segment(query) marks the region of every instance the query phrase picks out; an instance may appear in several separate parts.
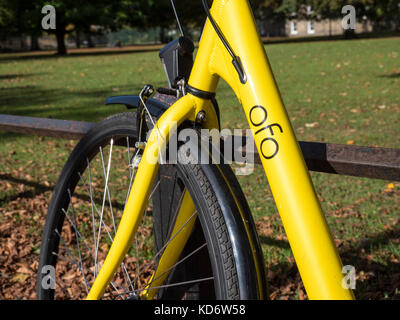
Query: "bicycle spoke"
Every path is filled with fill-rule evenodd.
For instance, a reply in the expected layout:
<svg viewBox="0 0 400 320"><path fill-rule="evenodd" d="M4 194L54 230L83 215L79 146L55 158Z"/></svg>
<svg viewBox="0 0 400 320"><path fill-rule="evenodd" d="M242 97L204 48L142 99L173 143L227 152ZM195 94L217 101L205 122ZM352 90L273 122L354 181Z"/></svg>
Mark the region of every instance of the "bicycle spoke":
<svg viewBox="0 0 400 320"><path fill-rule="evenodd" d="M58 231L59 230L56 230L56 234L60 237L60 239L64 244L66 249L68 253L74 260L70 260L64 257L61 258L63 258L71 263L77 265L86 282L88 287L86 291L90 290L90 286L87 281L83 269L89 270L95 277L95 272L96 268L94 267L92 272L89 268L84 267L82 263L77 261L74 254L71 251L63 238ZM76 226L72 223L71 219L64 209L63 211L67 218L69 222L70 222L79 238L83 240L93 259L94 259L94 255L93 254L89 249L81 234L76 228ZM119 290L115 287L115 283L111 282L110 282L116 291L118 291ZM111 234L107 231L108 236L109 236L111 240L112 238ZM52 252L54 253L51 254L56 255L60 258L61 257L59 254ZM123 270L127 273L127 269ZM122 267L125 268L124 264Z"/></svg>
<svg viewBox="0 0 400 320"><path fill-rule="evenodd" d="M89 189L86 183L81 174L79 174L81 182L82 182L83 186L89 194L91 201L92 211L96 211L97 215L100 219L102 226L104 227L108 237L112 244L113 240L113 237L110 232L109 228L106 224L104 220L105 219L101 219L101 214L97 208L93 200L93 194L91 186L91 173L87 173L89 174L89 182L90 184ZM131 287L132 285L132 281L129 274L127 270L124 261L121 265L121 267L124 272L124 277L126 282L130 284ZM97 243L95 235L94 238L95 246L97 249ZM115 219L114 217L113 221L114 231L115 229ZM92 221L95 221L94 214L94 212L92 215ZM105 168L104 161L105 160L102 160L103 168ZM109 195L109 200L111 203L111 197L109 192L108 197ZM106 177L106 174L104 170L103 171L103 172ZM95 268L96 273L97 272L97 268ZM88 164L88 169L90 169L89 165ZM95 223L92 224L95 225Z"/></svg>
<svg viewBox="0 0 400 320"><path fill-rule="evenodd" d="M152 261L154 261L164 250L168 245L179 233L190 221L197 213L197 211L195 211L189 218L175 233L163 246L154 256L150 261L150 262L141 267L143 269L150 265Z"/></svg>
<svg viewBox="0 0 400 320"><path fill-rule="evenodd" d="M88 158L86 158L87 162L88 173L89 181L89 188L90 194L89 192L91 204L92 222L93 239L95 248L97 247L96 238L96 230L95 226L94 207L97 212L98 212L94 202L93 199L92 185L91 174L90 162ZM94 274L95 272L95 277L97 276L97 272L95 269ZM83 180L81 174L79 174L82 180Z"/></svg>
<svg viewBox="0 0 400 320"><path fill-rule="evenodd" d="M214 280L214 277L205 277L207 278L202 278L198 279L185 281L169 284L159 286L150 288L148 289L143 289L126 292L128 293L135 294L139 294L144 291L147 290L152 290L166 288L172 287L181 286L189 284L197 283L202 282Z"/></svg>
<svg viewBox="0 0 400 320"><path fill-rule="evenodd" d="M71 263L79 268L83 276L85 277L83 271L83 265L76 260L75 255L73 255L62 236L61 235L57 229L55 229L55 233L59 236L60 240L64 245L66 250L73 260L71 260L63 256L58 254L59 253L52 252L52 255L57 256L57 258L68 262ZM65 293L71 298L71 297L66 289L64 288L56 281L56 283L62 290ZM88 289L86 286L86 290L88 293L87 289ZM88 285L88 284L89 283L85 284Z"/></svg>
<svg viewBox="0 0 400 320"><path fill-rule="evenodd" d="M112 223L114 231L114 236L116 232L116 229L114 217L114 213L113 213L111 197L109 188L107 183L106 182L105 190L106 193L107 191L107 195L109 202L110 210L110 214L112 219ZM107 178L105 169L103 153L101 151L101 158L103 170L104 177L106 180L107 181L108 178ZM112 151L112 147L111 145L110 154ZM111 154L110 157L109 162L111 162Z"/></svg>
<svg viewBox="0 0 400 320"><path fill-rule="evenodd" d="M146 284L146 287L151 285L153 282L160 278L165 274L179 265L193 255L199 251L207 245L205 242L204 244L199 247L187 255L179 261L172 266L168 268L168 269L164 271L150 282L151 283ZM144 289L141 290L145 290L145 287Z"/></svg>
<svg viewBox="0 0 400 320"><path fill-rule="evenodd" d="M95 254L95 268L97 268L98 249L99 245L100 236L104 210L106 195L106 187L107 189L109 175L111 163L111 159L113 143L113 139L111 139L110 142L109 161L108 161L106 178L104 190L102 206L101 210L100 221L97 238L97 244ZM102 147L100 147L99 150L100 150L100 154L102 154ZM104 164L103 162L103 166L104 168Z"/></svg>
<svg viewBox="0 0 400 320"><path fill-rule="evenodd" d="M91 250L87 244L84 237L81 234L78 230L76 226L73 222L68 214L65 210L66 209L62 209L62 211L65 215L70 223L74 229L75 232L85 245L89 253L93 256L93 254Z"/></svg>
<svg viewBox="0 0 400 320"><path fill-rule="evenodd" d="M110 239L111 240L112 240L112 236L111 236L109 228L103 220L102 223ZM92 203L94 208L96 212L98 217L100 218L100 213L97 208L97 207L93 201ZM86 190L88 191L87 186L84 181L81 175L80 176ZM94 229L95 230L95 221L94 214L93 215L93 219L92 217ZM96 240L95 233L95 231L94 232L94 241Z"/></svg>
<svg viewBox="0 0 400 320"><path fill-rule="evenodd" d="M79 269L79 263L75 260L77 259L72 260L67 258L66 257L54 252L51 253L56 256L57 256L58 259L65 261L77 266ZM93 276L94 274L95 273L88 268L83 266L83 269L87 271L87 272L92 274ZM118 292L118 289L115 287L119 284L117 284L111 281L110 284L113 286L114 290ZM69 250L69 254L73 257L74 257L70 251ZM61 235L60 237L62 238Z"/></svg>
<svg viewBox="0 0 400 320"><path fill-rule="evenodd" d="M83 268L81 251L80 248L80 243L79 239L78 234L76 231L75 233L77 244L77 246L79 257L81 272L84 278L85 282L85 286L87 293L89 292L88 287L88 282L82 268ZM69 199L70 197L71 208L72 218L73 220L74 228L77 229L76 225L76 221L74 209L74 205L73 203L71 194L70 189L68 189Z"/></svg>

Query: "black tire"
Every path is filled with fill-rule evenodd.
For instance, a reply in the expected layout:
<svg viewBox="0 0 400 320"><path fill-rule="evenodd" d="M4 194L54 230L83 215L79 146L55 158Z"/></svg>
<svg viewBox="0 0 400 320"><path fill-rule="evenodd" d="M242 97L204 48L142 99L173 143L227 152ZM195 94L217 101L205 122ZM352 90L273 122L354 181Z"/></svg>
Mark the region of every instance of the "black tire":
<svg viewBox="0 0 400 320"><path fill-rule="evenodd" d="M74 149L63 169L55 188L50 204L42 237L37 287L37 299L70 298L77 299L84 298L96 273L96 268L88 265L92 258L101 259L107 252L113 229L109 224L114 223L114 231L119 218L117 214L123 211L121 204L129 187L132 175L131 168L127 165L124 173L114 173L103 152L111 140L114 144L114 149L110 145L110 160L116 153L116 159L127 158L130 165L133 153L129 151L137 140L136 113L130 112L111 116L90 130ZM198 215L198 219L186 246L181 255L185 260L174 268L165 282L168 286L159 290L157 299L239 299L250 295L241 293L235 257L238 253L232 249L232 239L214 188L201 166L197 164L179 164L172 165L162 165L149 204L149 210L137 235L143 239L143 255L137 255L139 244L135 243L136 254L129 254L111 284L119 293L115 297L108 290L105 294L112 298L138 299L139 295L120 292L122 285L132 288L139 287L152 273L146 266L151 263L156 263L158 258L147 258L148 246L154 247L153 254L163 247L174 222L174 214L179 206L181 196L186 188L193 199ZM103 177L96 181L93 176L95 160L100 155L102 165ZM93 233L93 239L104 230L108 237L102 244L95 239L92 243L81 235ZM96 197L95 188L101 188L104 179L107 186L101 193L103 197ZM256 284L248 283L246 290L257 292ZM128 152L128 157L120 156L117 148L121 148L124 153ZM100 212L94 203L97 198L102 206ZM102 216L104 211L103 225L97 221L95 217ZM94 247L104 251L93 256ZM138 277L132 282L130 278L134 272ZM124 196L113 196L119 189ZM110 178L116 178L116 185L110 183ZM50 277L55 269L55 283ZM71 257L74 253L81 261L75 260ZM248 273L256 273L251 267L251 262ZM109 208L104 204L107 197L109 201ZM250 252L251 248L247 246L243 250ZM179 286L172 285L181 282L186 283ZM82 211L83 215L78 214L77 209ZM94 227L87 226L94 221ZM85 247L88 253L83 257ZM90 195L84 197L85 190ZM189 254L198 248L194 255ZM203 280L198 282L191 281L197 279ZM108 212L112 218L106 218ZM138 271L144 265L145 269ZM215 280L208 280L210 276Z"/></svg>

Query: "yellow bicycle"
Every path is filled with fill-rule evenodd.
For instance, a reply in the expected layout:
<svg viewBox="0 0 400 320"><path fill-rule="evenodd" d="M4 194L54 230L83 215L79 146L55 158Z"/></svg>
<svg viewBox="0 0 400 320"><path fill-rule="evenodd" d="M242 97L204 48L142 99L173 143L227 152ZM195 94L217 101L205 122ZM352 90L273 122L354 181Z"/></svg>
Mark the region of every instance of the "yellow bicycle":
<svg viewBox="0 0 400 320"><path fill-rule="evenodd" d="M250 211L239 185L230 167L223 160L223 152L202 135L203 129L220 130L218 107L215 94L220 76L230 85L243 107L304 285L309 299L353 299L353 291L342 286L342 265L323 214L301 152L281 98L247 0L214 0L210 10L206 0L202 0L208 17L194 62L193 43L185 37L178 20L182 36L161 50L160 56L167 72L169 86L151 99L154 89L146 85L138 96L109 97L107 104L121 103L137 110L113 116L100 123L81 140L70 156L56 185L49 209L41 246L37 294L40 299L64 298L113 299L267 299L267 288L261 250ZM192 130L191 138L179 139L183 130Z"/></svg>

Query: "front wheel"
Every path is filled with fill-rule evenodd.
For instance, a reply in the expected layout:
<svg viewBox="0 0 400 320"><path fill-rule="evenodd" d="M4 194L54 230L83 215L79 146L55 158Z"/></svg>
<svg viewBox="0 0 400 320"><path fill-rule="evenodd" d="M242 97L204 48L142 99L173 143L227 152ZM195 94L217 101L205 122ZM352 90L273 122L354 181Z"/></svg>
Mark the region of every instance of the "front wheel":
<svg viewBox="0 0 400 320"><path fill-rule="evenodd" d="M134 147L137 140L136 114L132 112L115 115L98 124L75 147L63 169L52 196L42 237L37 288L37 299L85 299L98 273L112 243L134 179L136 166L140 160L140 151ZM179 260L173 266L163 284L157 288L156 299L240 299L241 295L236 262L229 230L213 187L199 164L179 164L172 165L161 165L158 177L153 187L143 219L130 249L104 294L103 299L141 299L141 294L145 289L169 240L184 193L188 192L195 205L195 210L186 223L194 223L194 228ZM256 270L246 270L251 273Z"/></svg>

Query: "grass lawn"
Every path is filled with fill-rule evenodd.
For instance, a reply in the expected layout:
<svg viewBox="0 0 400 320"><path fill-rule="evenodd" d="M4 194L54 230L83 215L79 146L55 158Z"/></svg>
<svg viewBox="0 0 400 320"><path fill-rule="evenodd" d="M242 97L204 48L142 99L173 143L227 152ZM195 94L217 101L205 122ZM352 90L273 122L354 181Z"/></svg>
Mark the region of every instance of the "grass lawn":
<svg viewBox="0 0 400 320"><path fill-rule="evenodd" d="M377 39L266 45L266 49L284 101L299 140L400 148L400 38ZM125 111L124 107L103 105L107 95L137 94L146 82L160 87L166 84L164 72L156 51L131 53L127 52L120 53L76 54L64 57L44 55L0 54L0 113L30 116L95 121L118 112ZM51 191L64 163L76 142L72 141L22 135L0 132L0 298L34 298L33 289L43 221ZM400 183L388 181L311 173L312 178L344 264L354 265L357 273L356 297L360 299L400 299L400 231L399 227L400 197ZM252 175L239 178L255 218L264 252L271 299L304 298L305 294L278 214L262 170L258 166ZM236 98L226 83L221 82L217 95L222 115L223 128L247 128L244 114Z"/></svg>

